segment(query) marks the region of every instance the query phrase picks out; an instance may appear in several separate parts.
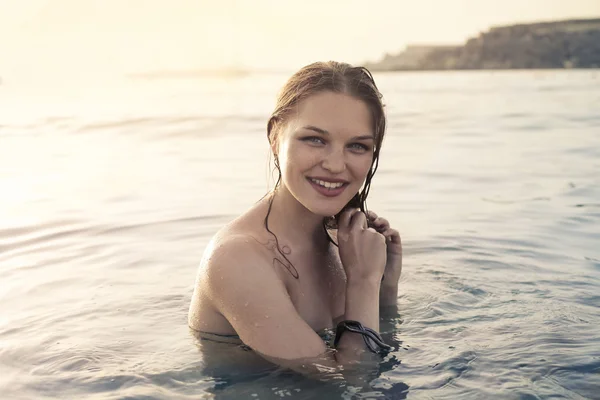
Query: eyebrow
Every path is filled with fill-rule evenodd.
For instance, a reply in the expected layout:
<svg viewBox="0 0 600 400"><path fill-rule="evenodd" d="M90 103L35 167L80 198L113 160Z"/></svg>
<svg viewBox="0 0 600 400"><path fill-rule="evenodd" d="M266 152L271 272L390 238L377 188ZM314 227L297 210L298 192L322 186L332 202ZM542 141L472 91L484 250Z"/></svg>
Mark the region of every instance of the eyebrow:
<svg viewBox="0 0 600 400"><path fill-rule="evenodd" d="M325 130L311 125L310 125L305 126L299 129L311 130L318 133L326 135L329 135L329 132ZM373 140L375 139L373 135L362 135L360 136L356 136L351 139L352 140L365 140L369 139Z"/></svg>

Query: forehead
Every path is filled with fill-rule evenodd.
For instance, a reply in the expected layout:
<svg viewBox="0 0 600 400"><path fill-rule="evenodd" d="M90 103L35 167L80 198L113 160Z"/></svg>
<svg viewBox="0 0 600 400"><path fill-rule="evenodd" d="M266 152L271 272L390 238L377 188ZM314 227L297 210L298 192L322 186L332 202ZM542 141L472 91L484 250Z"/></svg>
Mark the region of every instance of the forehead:
<svg viewBox="0 0 600 400"><path fill-rule="evenodd" d="M370 110L368 106L364 101L352 96L345 94L330 92L322 92L313 95L305 99L298 104L296 113L293 117L294 121L290 121L294 125L294 130L307 125L311 125L328 131L333 134L340 134L345 136L374 135L372 124L372 119Z"/></svg>

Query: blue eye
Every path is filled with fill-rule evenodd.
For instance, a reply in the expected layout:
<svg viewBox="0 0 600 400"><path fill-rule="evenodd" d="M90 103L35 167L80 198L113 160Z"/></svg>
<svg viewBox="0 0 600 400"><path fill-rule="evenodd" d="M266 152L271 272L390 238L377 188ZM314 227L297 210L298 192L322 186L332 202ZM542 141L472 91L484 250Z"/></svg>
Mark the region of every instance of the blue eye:
<svg viewBox="0 0 600 400"><path fill-rule="evenodd" d="M324 140L322 138L314 136L309 136L311 137L306 137L302 139L303 141L315 144L325 144Z"/></svg>
<svg viewBox="0 0 600 400"><path fill-rule="evenodd" d="M349 146L354 150L365 151L369 150L369 148L368 146L361 143L353 143Z"/></svg>

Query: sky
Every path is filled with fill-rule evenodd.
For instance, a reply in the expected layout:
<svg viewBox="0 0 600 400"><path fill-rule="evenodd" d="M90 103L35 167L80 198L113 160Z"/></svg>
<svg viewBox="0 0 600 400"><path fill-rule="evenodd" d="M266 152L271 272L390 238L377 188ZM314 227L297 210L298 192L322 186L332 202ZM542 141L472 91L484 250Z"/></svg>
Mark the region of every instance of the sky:
<svg viewBox="0 0 600 400"><path fill-rule="evenodd" d="M570 18L600 18L600 0L350 0L96 0L0 0L0 76L9 73L61 73L65 75L90 72L131 72L231 67L276 70L293 70L316 60L335 60L356 63L379 60L386 53L398 53L408 44L458 44L496 25Z"/></svg>

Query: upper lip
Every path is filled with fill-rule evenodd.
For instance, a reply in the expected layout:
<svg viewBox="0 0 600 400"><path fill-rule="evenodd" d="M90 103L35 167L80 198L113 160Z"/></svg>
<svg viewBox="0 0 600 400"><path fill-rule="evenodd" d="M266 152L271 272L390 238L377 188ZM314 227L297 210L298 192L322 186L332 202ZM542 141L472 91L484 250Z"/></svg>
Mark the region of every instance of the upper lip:
<svg viewBox="0 0 600 400"><path fill-rule="evenodd" d="M348 181L341 179L332 178L320 177L308 177L311 179L319 180L332 183L348 183Z"/></svg>

